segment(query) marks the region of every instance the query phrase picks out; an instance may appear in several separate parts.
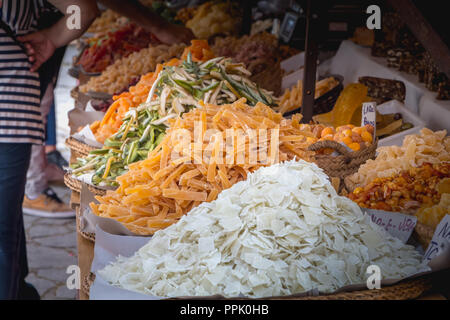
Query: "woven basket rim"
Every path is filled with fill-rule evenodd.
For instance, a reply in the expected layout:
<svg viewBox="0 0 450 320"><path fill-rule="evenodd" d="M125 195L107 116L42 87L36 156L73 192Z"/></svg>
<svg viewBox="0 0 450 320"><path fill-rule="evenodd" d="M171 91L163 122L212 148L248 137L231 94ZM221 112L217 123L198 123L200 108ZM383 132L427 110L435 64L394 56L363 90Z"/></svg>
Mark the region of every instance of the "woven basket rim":
<svg viewBox="0 0 450 320"><path fill-rule="evenodd" d="M337 142L329 141L320 141L309 146L308 149L314 151L319 149L317 148L328 148L341 149L345 153L336 156L326 155L320 155L316 154L314 157L314 161L318 166L322 168L329 177L337 177L345 182L347 177L357 171L361 165L365 163L366 161L375 157L378 144L378 138L377 140L368 147L358 151L350 152L344 151ZM341 185L349 191L346 183L341 183Z"/></svg>
<svg viewBox="0 0 450 320"><path fill-rule="evenodd" d="M81 182L78 180L73 178L71 174L72 173L65 173L64 176L64 182L67 187L72 191L74 191L80 193L81 191Z"/></svg>
<svg viewBox="0 0 450 320"><path fill-rule="evenodd" d="M81 192L82 183L83 182L73 177L71 173L67 172L64 176L64 181L67 187L69 187L72 191ZM96 195L102 196L106 194L107 190L99 188L96 187L90 184L86 184L89 191L95 194Z"/></svg>
<svg viewBox="0 0 450 320"><path fill-rule="evenodd" d="M72 136L71 136L66 139L65 143L71 150L83 155L83 156L87 156L88 155L90 151L95 150L98 148L90 145L77 139Z"/></svg>
<svg viewBox="0 0 450 320"><path fill-rule="evenodd" d="M293 297L274 297L265 298L265 300L406 300L415 299L431 288L431 281L429 276L423 276L415 279L405 280L392 285L385 286L380 289L368 290L370 289L330 294L325 294L317 296ZM84 293L89 296L90 287L95 280L96 275L91 272L83 278L82 288ZM257 300L259 299L245 298L237 298L239 300ZM229 299L236 300L236 298L231 298Z"/></svg>
<svg viewBox="0 0 450 320"><path fill-rule="evenodd" d="M349 151L348 150L346 154L341 154L336 156L324 155L316 155L315 157L321 158L325 158L336 159L339 157L346 157L346 155L353 159L358 158L362 156L364 156L373 152L373 149L377 150L379 140L380 139L376 138L375 142L371 143L369 147L361 149L357 151ZM345 147L335 141L331 141L325 140L323 141L319 141L309 146L308 149L312 148L316 145L320 145L320 143L324 142L328 142L332 144L337 144L345 148ZM324 148L329 148L328 146Z"/></svg>

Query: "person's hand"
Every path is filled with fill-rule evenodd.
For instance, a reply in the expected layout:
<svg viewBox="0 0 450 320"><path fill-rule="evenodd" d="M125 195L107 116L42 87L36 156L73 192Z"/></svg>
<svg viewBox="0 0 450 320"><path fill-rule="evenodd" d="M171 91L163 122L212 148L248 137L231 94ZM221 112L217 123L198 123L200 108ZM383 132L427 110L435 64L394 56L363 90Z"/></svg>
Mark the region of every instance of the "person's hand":
<svg viewBox="0 0 450 320"><path fill-rule="evenodd" d="M41 65L51 57L56 49L56 47L54 44L46 34L44 30L36 32L27 35L18 37L18 40L24 43L25 49L27 50L28 58L32 65L31 69L29 70L33 72L38 70Z"/></svg>
<svg viewBox="0 0 450 320"><path fill-rule="evenodd" d="M189 44L192 39L194 39L194 35L191 30L182 26L177 25L173 24L166 24L160 27L157 31L153 32L156 37L163 43L171 45L171 44L184 43Z"/></svg>

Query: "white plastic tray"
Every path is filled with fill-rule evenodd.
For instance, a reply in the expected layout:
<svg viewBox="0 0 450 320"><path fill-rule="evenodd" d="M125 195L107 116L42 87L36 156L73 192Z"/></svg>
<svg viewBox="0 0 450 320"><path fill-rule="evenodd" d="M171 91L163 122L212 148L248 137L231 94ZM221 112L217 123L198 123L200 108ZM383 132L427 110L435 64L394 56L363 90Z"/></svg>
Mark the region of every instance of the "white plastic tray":
<svg viewBox="0 0 450 320"><path fill-rule="evenodd" d="M376 106L378 111L380 114L398 113L402 114L403 120L412 124L413 128L403 131L385 138L379 140L378 146L385 146L396 145L401 146L406 135L417 134L419 133L421 129L425 127L425 122L417 115L408 109L400 102L396 100L392 100Z"/></svg>

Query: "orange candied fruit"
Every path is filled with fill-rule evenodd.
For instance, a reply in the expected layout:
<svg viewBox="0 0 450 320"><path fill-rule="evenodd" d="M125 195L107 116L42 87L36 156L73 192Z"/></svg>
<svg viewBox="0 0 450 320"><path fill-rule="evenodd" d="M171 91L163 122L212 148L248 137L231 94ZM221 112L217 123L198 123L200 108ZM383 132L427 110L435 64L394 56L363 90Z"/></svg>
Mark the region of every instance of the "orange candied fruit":
<svg viewBox="0 0 450 320"><path fill-rule="evenodd" d="M353 132L357 134L361 135L363 131L363 128L361 127L355 127L352 129L352 133Z"/></svg>
<svg viewBox="0 0 450 320"><path fill-rule="evenodd" d="M359 151L361 147L359 143L354 142L354 143L349 144L348 147L354 151Z"/></svg>
<svg viewBox="0 0 450 320"><path fill-rule="evenodd" d="M367 131L363 131L361 135L361 139L362 137L363 141L368 142L372 142L373 139L372 134Z"/></svg>
<svg viewBox="0 0 450 320"><path fill-rule="evenodd" d="M353 143L353 141L351 137L347 136L348 137L344 137L342 140L342 142L346 144L348 146Z"/></svg>
<svg viewBox="0 0 450 320"><path fill-rule="evenodd" d="M331 127L327 127L323 129L321 133L321 137L324 137L328 135L333 134L335 133L333 128Z"/></svg>

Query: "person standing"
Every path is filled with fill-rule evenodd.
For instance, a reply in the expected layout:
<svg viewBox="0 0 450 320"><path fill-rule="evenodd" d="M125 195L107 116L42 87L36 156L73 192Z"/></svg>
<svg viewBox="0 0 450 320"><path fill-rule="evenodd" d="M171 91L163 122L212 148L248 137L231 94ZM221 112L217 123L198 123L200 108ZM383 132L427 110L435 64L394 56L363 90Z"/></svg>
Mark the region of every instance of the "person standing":
<svg viewBox="0 0 450 320"><path fill-rule="evenodd" d="M29 166L32 144L42 144L45 132L40 109L41 98L40 81L38 70L41 65L52 56L56 49L81 36L99 13L95 1L83 0L48 0L63 13L67 13L67 6L78 5L81 12L79 29L69 29L66 22L70 15L66 15L49 28L37 31L37 23L40 8L44 7L44 0L1 0L0 5L0 148L0 299L38 299L39 295L33 287L25 282L28 271L25 236L22 210L27 170Z"/></svg>
<svg viewBox="0 0 450 320"><path fill-rule="evenodd" d="M65 46L55 50L53 54L39 69L41 91L42 95L40 109L45 128L45 145L32 145L31 159L29 168L27 174L27 179L23 204L23 213L35 216L49 218L75 218L75 212L65 203L61 200L50 185L50 182L63 182L64 174L63 166L67 166L67 163L62 163L64 160L56 149L56 139L55 104L54 91L60 67L65 51ZM36 27L40 30L50 27L63 17L63 14L56 8L50 4L44 3L46 6L41 13ZM53 163L48 160L56 160L57 163ZM51 148L51 153L47 151ZM53 137L52 142L49 138Z"/></svg>

